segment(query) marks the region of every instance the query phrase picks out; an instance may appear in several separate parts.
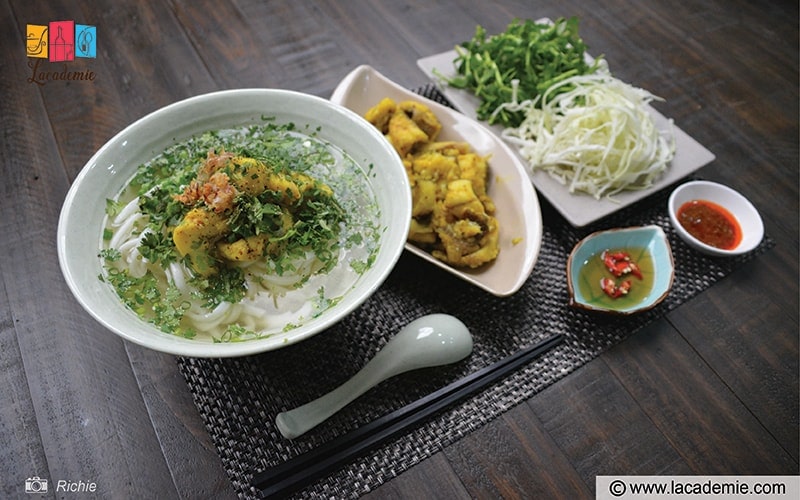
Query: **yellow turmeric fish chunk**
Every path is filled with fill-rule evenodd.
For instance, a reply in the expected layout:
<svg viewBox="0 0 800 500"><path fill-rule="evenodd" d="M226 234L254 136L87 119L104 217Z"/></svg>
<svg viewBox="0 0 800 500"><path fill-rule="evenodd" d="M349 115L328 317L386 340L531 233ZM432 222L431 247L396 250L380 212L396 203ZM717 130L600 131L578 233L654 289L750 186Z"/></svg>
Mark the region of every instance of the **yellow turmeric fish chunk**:
<svg viewBox="0 0 800 500"><path fill-rule="evenodd" d="M438 240L438 236L431 223L429 222L425 223L412 218L409 231L408 240L419 244L430 245L436 244Z"/></svg>
<svg viewBox="0 0 800 500"><path fill-rule="evenodd" d="M269 234L264 233L237 240L233 242L220 241L216 245L217 252L221 258L235 262L251 262L259 259L267 255L278 255L281 249L280 238L290 230L294 223L294 218L290 212L283 210L281 214L281 221L282 227L273 233Z"/></svg>
<svg viewBox="0 0 800 500"><path fill-rule="evenodd" d="M294 219L290 211L300 206L304 196L317 197L334 197L330 187L305 174L294 172L286 173L275 170L265 163L256 159L224 153L218 154L211 152L199 170L198 177L175 199L193 207L173 230L173 241L178 252L183 257L188 256L192 269L201 276L208 276L217 272L220 261L241 262L253 261L268 255L277 255L282 248L281 238L293 227ZM229 241L231 232L227 218L235 207L234 202L239 194L258 196L268 191L276 193L282 210L279 228L272 234L258 234Z"/></svg>
<svg viewBox="0 0 800 500"><path fill-rule="evenodd" d="M499 223L494 216L495 206L487 192L489 171L487 159L474 152L468 143L461 141L436 141L443 126L431 110L422 103L413 101L396 102L386 97L365 114L365 118L384 134L401 157L410 181L412 200L412 218L407 239L430 251L434 257L457 267L479 267L495 259L499 253Z"/></svg>
<svg viewBox="0 0 800 500"><path fill-rule="evenodd" d="M437 197L437 186L435 182L425 179L419 179L412 188L412 217L414 218L430 214L434 211Z"/></svg>
<svg viewBox="0 0 800 500"><path fill-rule="evenodd" d="M221 257L230 261L239 262L245 262L254 261L265 255L270 236L267 234L261 234L243 238L233 242L218 242L216 245L218 253Z"/></svg>
<svg viewBox="0 0 800 500"><path fill-rule="evenodd" d="M434 213L433 225L442 243L443 249L434 250L434 256L453 265L475 268L495 259L499 252L497 241L497 220L486 213L484 206L475 193L469 180L461 179L449 183L445 198L441 203L442 209Z"/></svg>
<svg viewBox="0 0 800 500"><path fill-rule="evenodd" d="M396 111L389 123L388 139L401 156L404 157L411 152L418 145L428 141L428 136L415 122L402 111Z"/></svg>
<svg viewBox="0 0 800 500"><path fill-rule="evenodd" d="M368 110L365 115L365 119L377 128L382 134L388 134L389 130L389 122L396 112L397 107L395 101L388 97L383 99L375 106Z"/></svg>
<svg viewBox="0 0 800 500"><path fill-rule="evenodd" d="M434 151L439 152L447 156L457 156L463 154L467 154L471 152L471 148L468 143L460 141L441 141L437 142L431 142L421 146L418 152L421 153Z"/></svg>
<svg viewBox="0 0 800 500"><path fill-rule="evenodd" d="M252 158L236 157L231 160L234 166L231 175L231 181L238 189L247 194L255 196L269 190L281 194L283 203L294 203L300 200L301 194L298 186L288 175L275 171L264 163Z"/></svg>
<svg viewBox="0 0 800 500"><path fill-rule="evenodd" d="M435 141L442 127L442 125L431 110L425 105L421 103L413 101L405 101L397 104L397 109L405 114L426 134L428 142Z"/></svg>
<svg viewBox="0 0 800 500"><path fill-rule="evenodd" d="M481 266L496 259L499 253L499 235L497 219L491 218L488 221L488 226L479 239L479 249L471 253L463 254L459 257L454 257L458 265L474 268Z"/></svg>
<svg viewBox="0 0 800 500"><path fill-rule="evenodd" d="M474 153L469 153L465 154L460 154L457 159L461 174L461 178L470 180L476 194L484 205L487 213L492 214L495 212L495 205L487 193L488 166L486 159Z"/></svg>
<svg viewBox="0 0 800 500"><path fill-rule="evenodd" d="M211 253L212 246L229 231L228 225L224 217L213 211L202 208L194 208L187 213L181 222L173 231L173 241L180 255L184 257L188 255L193 269L202 276L207 276L216 273L216 260Z"/></svg>
<svg viewBox="0 0 800 500"><path fill-rule="evenodd" d="M430 180L437 183L442 182L447 182L461 178L460 169L456 158L450 156L446 156L438 152L426 152L415 157L412 166L412 171L414 175L414 180L422 179Z"/></svg>

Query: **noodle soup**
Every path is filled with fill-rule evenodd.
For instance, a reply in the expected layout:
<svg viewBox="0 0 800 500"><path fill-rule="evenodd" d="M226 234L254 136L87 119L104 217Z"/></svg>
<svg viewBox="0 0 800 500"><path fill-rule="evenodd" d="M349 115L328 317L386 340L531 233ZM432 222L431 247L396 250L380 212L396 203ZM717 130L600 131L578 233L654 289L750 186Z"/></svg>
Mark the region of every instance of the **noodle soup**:
<svg viewBox="0 0 800 500"><path fill-rule="evenodd" d="M301 129L291 124L277 125L267 118L260 125L206 132L174 145L140 167L117 198L108 201L100 254L104 271L101 277L133 311L165 332L202 341L231 342L262 338L298 327L336 304L372 265L377 254L381 233L379 208L366 174L347 153L317 136L317 130Z"/></svg>

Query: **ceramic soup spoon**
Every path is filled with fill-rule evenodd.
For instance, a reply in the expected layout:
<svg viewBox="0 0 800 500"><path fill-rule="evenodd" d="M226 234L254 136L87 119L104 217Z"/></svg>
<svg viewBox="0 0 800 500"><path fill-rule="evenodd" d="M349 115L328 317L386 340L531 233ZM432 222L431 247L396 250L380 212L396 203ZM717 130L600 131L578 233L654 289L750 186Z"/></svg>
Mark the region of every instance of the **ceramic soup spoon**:
<svg viewBox="0 0 800 500"><path fill-rule="evenodd" d="M419 318L411 322L403 328L354 376L339 387L319 398L292 410L280 413L276 416L276 423L279 430L284 437L291 439L298 437L330 417L365 392L386 379L411 370L454 363L463 359L471 353L473 344L472 338L466 326L455 317L444 314L431 314Z"/></svg>

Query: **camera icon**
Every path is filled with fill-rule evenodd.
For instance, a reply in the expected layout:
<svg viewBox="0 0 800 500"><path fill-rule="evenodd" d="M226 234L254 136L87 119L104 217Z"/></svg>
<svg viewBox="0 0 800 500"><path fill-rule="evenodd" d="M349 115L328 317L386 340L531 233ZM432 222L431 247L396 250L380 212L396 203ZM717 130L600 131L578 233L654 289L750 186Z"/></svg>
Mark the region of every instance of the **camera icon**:
<svg viewBox="0 0 800 500"><path fill-rule="evenodd" d="M25 484L25 493L48 493L48 479L41 479L37 476L35 476L26 479Z"/></svg>

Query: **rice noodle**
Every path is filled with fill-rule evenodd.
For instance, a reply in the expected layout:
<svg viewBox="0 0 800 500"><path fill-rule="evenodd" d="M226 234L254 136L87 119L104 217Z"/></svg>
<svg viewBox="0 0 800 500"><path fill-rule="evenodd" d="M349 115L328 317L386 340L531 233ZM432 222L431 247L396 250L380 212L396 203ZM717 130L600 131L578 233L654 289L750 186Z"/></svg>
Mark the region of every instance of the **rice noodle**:
<svg viewBox="0 0 800 500"><path fill-rule="evenodd" d="M210 311L204 308L196 298L196 289L191 283L193 272L182 262L173 262L164 268L149 262L137 251L142 239L149 230L137 231L137 224L145 219L134 203L134 210L123 210L111 224L118 229L109 245L121 253L121 260L132 277L142 277L149 271L160 281L174 285L180 292L188 307L184 315L185 320L199 332L219 334L223 325L237 323L244 328L257 332L270 328L276 329L311 316L313 300L316 290L313 286L303 290L297 289L319 269L322 263L310 251L301 259L295 260L293 272L280 275L271 268L267 259L239 264L244 269L247 283L247 298L240 304L222 302ZM297 295L291 299L281 300L288 294Z"/></svg>

